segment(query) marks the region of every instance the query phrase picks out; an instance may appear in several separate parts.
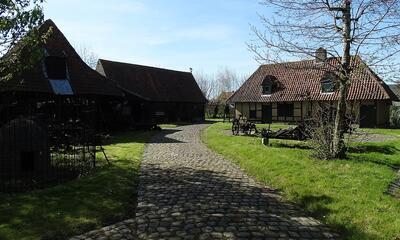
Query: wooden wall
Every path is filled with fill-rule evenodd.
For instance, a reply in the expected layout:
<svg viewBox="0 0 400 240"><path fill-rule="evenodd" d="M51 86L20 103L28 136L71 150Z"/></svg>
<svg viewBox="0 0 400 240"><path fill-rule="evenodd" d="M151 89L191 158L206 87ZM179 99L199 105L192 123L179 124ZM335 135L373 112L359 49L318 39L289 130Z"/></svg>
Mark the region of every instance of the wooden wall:
<svg viewBox="0 0 400 240"><path fill-rule="evenodd" d="M237 118L241 115L252 121L262 121L262 105L268 105L272 106L272 120L275 122L294 122L299 121L310 116L315 116L319 108L319 103L314 101L315 102L286 102L289 103L293 103L293 117L286 117L278 116L278 103L235 103L235 115ZM360 117L360 105L376 105L377 109L377 126L386 126L389 124L390 112L390 102L386 101L376 101L372 100L370 101L349 101L348 106L347 113L352 115L357 123L359 123ZM328 104L332 108L336 108L337 104L336 102L323 102L322 104ZM254 110L258 111L255 119L250 118L250 111Z"/></svg>

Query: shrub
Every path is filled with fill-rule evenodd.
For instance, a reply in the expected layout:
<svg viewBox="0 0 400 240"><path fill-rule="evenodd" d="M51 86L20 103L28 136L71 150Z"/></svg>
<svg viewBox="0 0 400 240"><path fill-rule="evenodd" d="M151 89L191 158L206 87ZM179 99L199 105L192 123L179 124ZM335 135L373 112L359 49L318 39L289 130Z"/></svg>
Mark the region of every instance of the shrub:
<svg viewBox="0 0 400 240"><path fill-rule="evenodd" d="M392 106L391 111L390 121L391 125L395 127L399 127L400 129L400 106Z"/></svg>

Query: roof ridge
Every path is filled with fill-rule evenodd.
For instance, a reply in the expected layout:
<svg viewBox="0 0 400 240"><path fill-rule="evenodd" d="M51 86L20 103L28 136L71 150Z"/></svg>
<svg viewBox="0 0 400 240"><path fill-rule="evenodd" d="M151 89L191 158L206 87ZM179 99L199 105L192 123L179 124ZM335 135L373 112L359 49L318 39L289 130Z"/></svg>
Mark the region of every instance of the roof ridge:
<svg viewBox="0 0 400 240"><path fill-rule="evenodd" d="M287 64L298 63L313 62L316 60L314 59L304 59L302 60L296 60L283 62L267 63L262 64L259 66L265 66L278 65ZM338 57L331 57L327 58L327 60L329 60L337 58Z"/></svg>
<svg viewBox="0 0 400 240"><path fill-rule="evenodd" d="M187 71L183 71L172 69L151 66L138 64L130 63L118 61L109 60L105 59L99 58L99 61L103 61L112 63L128 65L133 66L149 68L165 71L169 71L173 72L184 73L192 74L192 73Z"/></svg>

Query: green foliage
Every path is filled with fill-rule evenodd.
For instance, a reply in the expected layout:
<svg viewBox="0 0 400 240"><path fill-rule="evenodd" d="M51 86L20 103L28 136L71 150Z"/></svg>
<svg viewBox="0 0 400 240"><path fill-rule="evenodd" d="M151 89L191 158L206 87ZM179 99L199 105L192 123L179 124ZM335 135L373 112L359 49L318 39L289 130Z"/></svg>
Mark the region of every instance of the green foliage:
<svg viewBox="0 0 400 240"><path fill-rule="evenodd" d="M27 193L11 195L0 194L0 239L64 239L126 219L133 216L136 197L137 176L145 144L151 136L152 132L133 132L120 135L113 140L113 144L105 147L108 156L112 162L112 166L107 165L101 153L98 153L99 163L103 166L90 176L70 182L66 184L47 189Z"/></svg>
<svg viewBox="0 0 400 240"><path fill-rule="evenodd" d="M359 143L350 145L347 159L323 161L310 157L313 150L309 143L304 142L281 140L271 140L271 146L263 146L259 138L242 136L236 137L226 133L230 128L230 124L216 123L204 131L203 138L206 144L214 150L239 164L246 171L260 181L281 191L285 198L301 205L313 215L341 233L348 239L400 239L400 201L384 193L390 184L396 177L395 171L390 167L395 166L400 167L400 130L369 130L369 131L383 134L388 133L392 136L398 136L398 140L376 143Z"/></svg>
<svg viewBox="0 0 400 240"><path fill-rule="evenodd" d="M40 51L40 47L47 37L45 33L39 33L37 26L43 23L44 17L41 5L44 0L2 0L0 3L0 55L0 81L6 81L15 78L25 70L31 68L41 57L42 51Z"/></svg>
<svg viewBox="0 0 400 240"><path fill-rule="evenodd" d="M390 119L392 126L396 127L400 127L400 106L392 106L391 109L391 115Z"/></svg>

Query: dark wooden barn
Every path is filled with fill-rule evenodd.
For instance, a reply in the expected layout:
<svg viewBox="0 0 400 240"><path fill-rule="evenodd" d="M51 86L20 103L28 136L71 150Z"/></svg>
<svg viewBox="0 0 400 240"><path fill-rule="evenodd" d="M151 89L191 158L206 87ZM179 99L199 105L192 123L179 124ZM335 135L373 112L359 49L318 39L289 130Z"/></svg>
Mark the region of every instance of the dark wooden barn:
<svg viewBox="0 0 400 240"><path fill-rule="evenodd" d="M98 72L115 82L125 92L128 101L124 106L124 115L130 118L132 122L139 124L173 122L196 122L203 121L205 117L205 109L206 99L202 93L191 72L183 72L152 67L111 61L100 59L96 68Z"/></svg>
<svg viewBox="0 0 400 240"><path fill-rule="evenodd" d="M0 191L17 191L46 183L83 175L95 166L95 145L93 136L99 131L107 129L114 121L119 111L115 106L123 102L124 94L115 84L85 64L63 34L51 20L47 20L39 29L40 34L49 33L46 42L42 47L43 55L42 59L12 78L0 81Z"/></svg>
<svg viewBox="0 0 400 240"><path fill-rule="evenodd" d="M11 118L25 114L31 111L38 112L50 112L56 117L63 118L76 117L77 113L84 115L89 111L96 111L95 119L91 119L99 127L104 126L107 118L114 118L115 114L111 108L115 106L114 100L121 102L124 96L122 91L116 87L116 85L94 70L89 67L80 57L63 34L51 20L47 20L40 28L40 32L45 33L50 29L50 33L43 48L44 55L42 60L38 62L28 70L21 73L20 77L6 81L0 81L0 90L1 94L0 101L0 125L4 123Z"/></svg>

